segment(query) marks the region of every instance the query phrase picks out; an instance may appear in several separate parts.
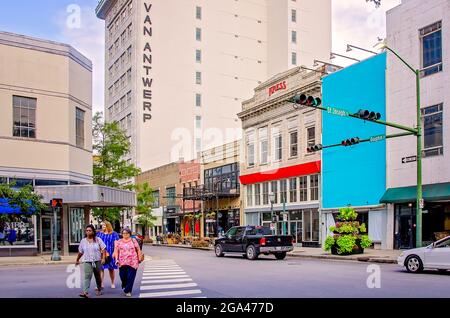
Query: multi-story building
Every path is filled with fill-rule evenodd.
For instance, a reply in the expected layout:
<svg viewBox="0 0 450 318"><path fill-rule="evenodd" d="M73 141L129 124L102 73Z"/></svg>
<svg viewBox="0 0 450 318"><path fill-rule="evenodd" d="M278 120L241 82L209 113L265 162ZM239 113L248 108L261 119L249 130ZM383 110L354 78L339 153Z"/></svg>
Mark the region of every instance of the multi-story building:
<svg viewBox="0 0 450 318"><path fill-rule="evenodd" d="M450 143L450 112L448 107L450 103L450 56L445 52L450 52L450 2L446 0L425 1L415 0L403 0L401 4L387 12L387 44L414 67L420 69L422 126L423 130L422 144L423 148L422 160L423 195L425 202L423 217L422 238L424 242L430 242L442 235L450 233L450 157L449 153ZM401 138L387 141L387 191L382 200L388 204L388 209L394 225L390 230L394 237L394 248L410 248L415 246L416 220L416 175L417 163L415 157L417 153L415 137ZM387 67L387 120L412 127L416 127L416 99L415 76L397 57L388 52ZM393 129L388 128L388 133L392 133Z"/></svg>
<svg viewBox="0 0 450 318"><path fill-rule="evenodd" d="M240 0L187 1L171 0L101 0L96 9L97 16L105 21L106 39L105 44L105 116L108 121L117 121L126 130L132 144L132 150L128 159L144 170L150 169L182 159L188 161L195 157L199 151L239 139L241 134L240 125L236 115L240 110L242 101L251 97L254 87L273 75L298 65L312 66L314 59L328 60L331 47L331 0Z"/></svg>
<svg viewBox="0 0 450 318"><path fill-rule="evenodd" d="M307 153L307 147L320 143L321 135L321 112L310 107L302 106L295 108L288 100L297 94L302 93L316 97L321 97L321 71L307 72L300 67L297 67L273 77L256 88L254 97L242 103L242 111L238 115L241 120L244 133L240 180L243 189L245 225L260 225L268 227L275 222L275 233L294 235L296 243L305 246L316 246L320 245L319 216L321 160L320 153Z"/></svg>
<svg viewBox="0 0 450 318"><path fill-rule="evenodd" d="M192 193L192 189L196 189L200 184L201 180L200 176L201 172L201 165L196 161L189 162L184 162L180 164L180 181L182 185L182 209L183 215L181 218L181 236L200 236L201 220L201 215L202 201L190 196Z"/></svg>
<svg viewBox="0 0 450 318"><path fill-rule="evenodd" d="M386 126L345 116L337 116L331 113L324 112L322 116L322 141L324 146L339 145L350 138L358 138L362 141L372 138L372 142L363 142L350 146L325 148L322 152L322 201L321 207L322 243L329 234L329 227L335 225L337 215L340 208L350 206L357 211L360 224L365 224L370 238L374 243L375 248L392 249L392 234L387 229L393 225L388 220L386 206L379 202L386 190ZM347 67L323 78L323 103L325 107L334 107L355 114L361 109L367 109L381 114L381 120L386 120L386 54L383 53Z"/></svg>

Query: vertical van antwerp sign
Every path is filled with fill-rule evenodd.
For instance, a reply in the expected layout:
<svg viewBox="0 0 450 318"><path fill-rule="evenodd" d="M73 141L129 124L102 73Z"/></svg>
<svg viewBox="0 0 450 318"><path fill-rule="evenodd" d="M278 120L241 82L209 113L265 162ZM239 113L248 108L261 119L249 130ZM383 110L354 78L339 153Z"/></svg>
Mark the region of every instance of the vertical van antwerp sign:
<svg viewBox="0 0 450 318"><path fill-rule="evenodd" d="M142 77L143 85L143 121L144 123L152 119L151 111L152 103L152 86L153 80L151 72L152 68L152 56L151 41L153 34L151 16L152 2L147 0L143 2L145 12L145 16L143 26L144 43L145 43L143 51L143 67L145 71L145 76Z"/></svg>

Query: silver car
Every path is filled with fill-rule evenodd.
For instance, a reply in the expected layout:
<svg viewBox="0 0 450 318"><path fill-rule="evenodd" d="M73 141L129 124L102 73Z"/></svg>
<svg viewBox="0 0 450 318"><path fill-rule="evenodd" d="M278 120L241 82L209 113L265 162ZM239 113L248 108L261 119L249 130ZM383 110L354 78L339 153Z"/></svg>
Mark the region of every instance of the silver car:
<svg viewBox="0 0 450 318"><path fill-rule="evenodd" d="M425 269L436 269L443 272L449 270L450 270L450 236L449 236L425 247L417 248L404 251L398 258L398 264L406 267L407 271L413 273L417 273L422 271Z"/></svg>

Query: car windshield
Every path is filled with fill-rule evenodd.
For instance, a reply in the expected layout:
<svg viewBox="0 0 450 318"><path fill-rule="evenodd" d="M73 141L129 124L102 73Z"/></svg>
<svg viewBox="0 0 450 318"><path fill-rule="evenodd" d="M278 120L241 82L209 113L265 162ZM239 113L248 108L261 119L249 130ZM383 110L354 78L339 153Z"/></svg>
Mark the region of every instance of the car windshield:
<svg viewBox="0 0 450 318"><path fill-rule="evenodd" d="M249 235L271 235L271 232L269 228L265 227L247 227L247 231L246 234Z"/></svg>

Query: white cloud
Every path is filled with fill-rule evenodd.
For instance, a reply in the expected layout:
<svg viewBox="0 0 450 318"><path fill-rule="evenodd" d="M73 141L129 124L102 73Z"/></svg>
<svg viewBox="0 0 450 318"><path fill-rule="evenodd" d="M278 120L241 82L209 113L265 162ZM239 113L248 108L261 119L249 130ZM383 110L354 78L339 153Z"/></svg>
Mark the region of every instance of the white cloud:
<svg viewBox="0 0 450 318"><path fill-rule="evenodd" d="M364 0L332 0L333 10L333 19L332 23L333 37L333 51L336 53L342 53L357 58L364 58L370 56L370 54L355 51L350 53L346 53L346 45L351 44L371 50L376 43L378 37L384 38L386 34L385 17L386 11L400 4L401 0L382 0L382 5L377 9L373 3L369 3ZM344 66L348 64L348 60L342 58L338 60L339 64Z"/></svg>
<svg viewBox="0 0 450 318"><path fill-rule="evenodd" d="M68 6L69 12L65 11L60 11L56 17L56 23L61 31L61 41L69 44L91 60L93 64L93 111L104 111L104 66L105 60L104 37L104 22L95 16L95 8L87 6L80 8L80 12L79 21L72 15L77 13L73 6Z"/></svg>

